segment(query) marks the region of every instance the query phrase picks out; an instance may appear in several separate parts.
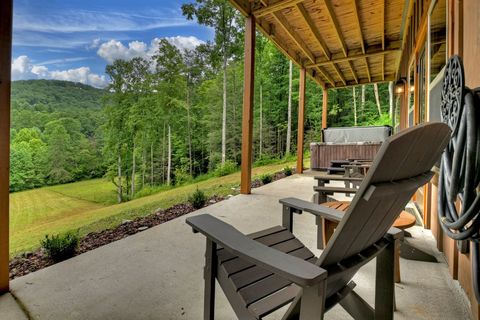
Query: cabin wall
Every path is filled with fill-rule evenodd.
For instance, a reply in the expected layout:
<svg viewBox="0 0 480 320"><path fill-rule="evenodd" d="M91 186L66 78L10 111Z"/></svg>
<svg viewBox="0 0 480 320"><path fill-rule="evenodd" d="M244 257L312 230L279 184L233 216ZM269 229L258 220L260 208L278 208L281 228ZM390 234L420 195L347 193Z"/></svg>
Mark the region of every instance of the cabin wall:
<svg viewBox="0 0 480 320"><path fill-rule="evenodd" d="M480 87L480 68L477 63L480 56L480 0L432 0L428 1L420 0L414 2L410 21L400 67L399 77L409 83L409 73L413 62L415 73L419 70L419 53L424 45L429 45L429 14L433 14L431 10L438 1L446 1L446 57L457 54L463 58L467 86L471 88ZM470 302L473 319L480 319L480 306L474 295L471 281L472 273L471 261L469 254L462 254L457 250L455 242L444 234L439 224L437 213L438 174L426 187L423 200L425 205L424 220L426 228L430 228L437 242L437 247L444 255L448 264L451 277L458 280L460 285L464 290ZM415 100L407 95L410 91L408 84L402 97L401 116L401 128L405 128L420 122L420 101L418 97L419 83L419 75L415 74L414 82ZM431 101L427 93L426 98L427 121L438 121L438 116L431 112L438 105L438 101ZM438 83L427 80L426 91L433 90ZM414 115L412 121L412 110Z"/></svg>

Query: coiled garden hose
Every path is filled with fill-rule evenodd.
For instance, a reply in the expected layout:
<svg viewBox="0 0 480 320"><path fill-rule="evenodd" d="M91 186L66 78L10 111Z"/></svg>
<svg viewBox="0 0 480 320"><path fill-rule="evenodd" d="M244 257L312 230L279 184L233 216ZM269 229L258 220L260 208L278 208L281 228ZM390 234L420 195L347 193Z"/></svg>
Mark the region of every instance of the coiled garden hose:
<svg viewBox="0 0 480 320"><path fill-rule="evenodd" d="M442 157L438 186L438 214L441 227L447 236L457 241L461 253L468 253L470 241L472 245L471 257L473 286L477 301L480 301L480 214L480 194L479 190L480 176L480 88L472 90L464 86L464 73L462 61L459 56L453 56L448 60L442 89L441 110L442 121L448 124L452 130L452 137ZM459 203L460 212L456 209Z"/></svg>

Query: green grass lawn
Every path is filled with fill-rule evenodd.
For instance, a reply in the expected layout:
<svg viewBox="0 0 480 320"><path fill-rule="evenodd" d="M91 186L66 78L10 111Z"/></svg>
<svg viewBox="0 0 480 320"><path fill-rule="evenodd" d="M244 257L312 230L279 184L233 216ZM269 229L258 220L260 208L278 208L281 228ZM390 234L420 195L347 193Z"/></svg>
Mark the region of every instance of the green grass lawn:
<svg viewBox="0 0 480 320"><path fill-rule="evenodd" d="M240 180L240 172L222 177L216 177L203 181L173 188L168 190L119 204L114 204L116 198L114 184L103 179L97 179L15 193L10 195L11 203L10 218L11 222L10 251L11 256L28 250L32 250L39 247L40 240L44 238L46 234L55 234L73 230L79 230L81 235L91 232L113 227L119 224L123 220L148 215L159 209L165 209L175 204L185 202L190 194L195 191L197 187L210 196L215 194L224 196L236 193L232 188L238 187ZM280 171L287 165L292 167L295 163L279 163L253 168L252 173L253 177L268 173L274 173Z"/></svg>

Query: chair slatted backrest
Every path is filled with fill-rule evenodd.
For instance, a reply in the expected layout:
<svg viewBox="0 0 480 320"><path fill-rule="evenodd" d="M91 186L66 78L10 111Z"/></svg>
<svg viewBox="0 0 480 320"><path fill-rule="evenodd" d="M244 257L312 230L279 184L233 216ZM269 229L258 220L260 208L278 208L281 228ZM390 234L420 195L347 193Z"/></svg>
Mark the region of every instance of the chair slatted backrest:
<svg viewBox="0 0 480 320"><path fill-rule="evenodd" d="M396 135L389 138L383 143L371 167L346 213L319 259L317 264L321 266L330 266L359 253L372 245L383 237L419 187L429 181L432 176L431 169L440 157L450 138L450 128L442 123L426 123L405 130Z"/></svg>

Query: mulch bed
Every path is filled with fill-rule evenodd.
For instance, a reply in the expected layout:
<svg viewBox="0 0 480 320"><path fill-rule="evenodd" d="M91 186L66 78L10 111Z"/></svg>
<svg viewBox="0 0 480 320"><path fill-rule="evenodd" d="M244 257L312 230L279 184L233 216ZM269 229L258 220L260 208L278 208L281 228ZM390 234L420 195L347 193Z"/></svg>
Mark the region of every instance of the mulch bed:
<svg viewBox="0 0 480 320"><path fill-rule="evenodd" d="M173 206L165 210L159 210L152 214L144 217L140 217L133 220L126 220L121 224L114 228L88 234L82 238L76 251L76 255L95 249L99 247L148 229L194 211L196 211L190 203L182 203ZM26 252L11 259L9 264L10 270L10 280L47 267L56 263L46 254L44 249L40 248L32 252ZM205 207L227 199L227 197L214 196L207 201ZM281 179L287 176L282 172L278 172L273 175L272 182ZM252 189L263 185L261 181L257 179L251 183Z"/></svg>

